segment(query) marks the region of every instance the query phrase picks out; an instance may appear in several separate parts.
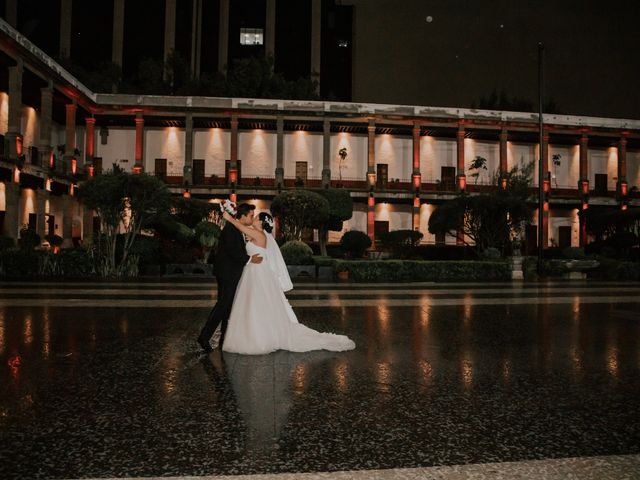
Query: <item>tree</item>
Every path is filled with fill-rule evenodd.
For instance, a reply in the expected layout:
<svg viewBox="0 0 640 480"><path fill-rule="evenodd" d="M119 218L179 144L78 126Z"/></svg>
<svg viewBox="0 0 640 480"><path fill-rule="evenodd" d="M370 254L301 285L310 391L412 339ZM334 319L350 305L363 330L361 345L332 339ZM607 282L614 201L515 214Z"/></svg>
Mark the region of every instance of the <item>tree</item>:
<svg viewBox="0 0 640 480"><path fill-rule="evenodd" d="M275 197L271 205L271 211L273 215L280 218L281 224L282 234L286 240L301 240L304 228L319 228L326 223L329 217L329 202L323 197L317 193L306 190L293 190L283 192Z"/></svg>
<svg viewBox="0 0 640 480"><path fill-rule="evenodd" d="M171 195L164 183L155 177L144 174L131 174L118 171L112 171L92 178L82 185L79 196L85 205L96 212L101 224L102 233L98 238L98 255L100 260L99 271L103 276L121 276L129 269L131 264L137 261L135 255L130 260L129 255L136 236L149 227L157 217L167 213L171 206ZM120 232L123 236L123 241L121 258L117 258L116 251L117 237Z"/></svg>
<svg viewBox="0 0 640 480"><path fill-rule="evenodd" d="M326 246L328 239L328 231L341 231L343 221L349 220L353 214L353 202L350 194L347 190L339 189L320 189L315 191L327 200L329 205L329 209L327 221L323 223L319 226L319 234L320 254L326 257L327 253Z"/></svg>
<svg viewBox="0 0 640 480"><path fill-rule="evenodd" d="M477 184L477 181L480 174L480 170L488 170L486 165L487 161L484 157L476 156L470 165L469 170L472 170L476 171L469 176L475 177L475 184Z"/></svg>
<svg viewBox="0 0 640 480"><path fill-rule="evenodd" d="M496 171L493 176L493 183L496 187L496 191L490 194L476 195L461 194L457 197L444 203L435 210L429 220L429 230L431 234L442 233L456 235L460 231L475 244L475 251L479 254L489 248L498 248L504 255L512 241L520 236L526 224L531 221L533 210L529 204L529 191L533 170L533 163L524 165L513 167L509 172L503 173ZM503 189L499 187L501 178L507 181L507 187Z"/></svg>

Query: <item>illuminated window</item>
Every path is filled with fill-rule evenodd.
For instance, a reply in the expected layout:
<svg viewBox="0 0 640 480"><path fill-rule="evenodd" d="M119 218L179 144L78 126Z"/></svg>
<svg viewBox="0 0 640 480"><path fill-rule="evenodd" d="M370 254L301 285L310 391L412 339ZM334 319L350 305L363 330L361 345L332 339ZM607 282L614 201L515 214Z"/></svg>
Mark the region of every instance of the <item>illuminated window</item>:
<svg viewBox="0 0 640 480"><path fill-rule="evenodd" d="M240 41L241 45L263 45L263 28L240 28Z"/></svg>

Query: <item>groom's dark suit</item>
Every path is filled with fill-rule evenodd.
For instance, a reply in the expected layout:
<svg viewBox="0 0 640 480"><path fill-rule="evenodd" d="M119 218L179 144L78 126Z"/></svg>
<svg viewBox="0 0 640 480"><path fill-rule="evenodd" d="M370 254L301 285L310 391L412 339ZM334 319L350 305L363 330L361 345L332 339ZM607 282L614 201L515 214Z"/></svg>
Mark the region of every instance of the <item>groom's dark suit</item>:
<svg viewBox="0 0 640 480"><path fill-rule="evenodd" d="M198 338L201 345L208 343L219 324L221 324L221 336L219 345L222 346L236 290L244 267L251 258L247 255L243 234L228 221L222 230L215 259L214 268L218 284L217 301L210 314Z"/></svg>

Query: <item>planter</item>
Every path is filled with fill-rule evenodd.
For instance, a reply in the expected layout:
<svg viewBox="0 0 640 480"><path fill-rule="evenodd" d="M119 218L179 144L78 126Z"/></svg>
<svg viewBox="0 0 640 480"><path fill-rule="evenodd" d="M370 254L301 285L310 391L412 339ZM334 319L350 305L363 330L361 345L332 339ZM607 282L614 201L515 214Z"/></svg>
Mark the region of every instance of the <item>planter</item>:
<svg viewBox="0 0 640 480"><path fill-rule="evenodd" d="M316 278L316 265L287 265L287 267L289 274L292 279L300 277L303 278Z"/></svg>
<svg viewBox="0 0 640 480"><path fill-rule="evenodd" d="M345 271L341 271L337 272L337 277L339 280L343 280L345 281L349 279L349 271L347 270L343 270Z"/></svg>

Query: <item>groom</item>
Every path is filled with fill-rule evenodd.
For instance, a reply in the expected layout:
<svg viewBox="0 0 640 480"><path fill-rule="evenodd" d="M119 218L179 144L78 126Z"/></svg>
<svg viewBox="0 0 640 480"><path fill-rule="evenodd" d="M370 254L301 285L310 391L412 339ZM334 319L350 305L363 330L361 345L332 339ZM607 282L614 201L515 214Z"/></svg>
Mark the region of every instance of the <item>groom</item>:
<svg viewBox="0 0 640 480"><path fill-rule="evenodd" d="M208 318L197 340L206 353L212 351L210 340L217 327L221 323L221 336L218 346L222 346L236 290L245 265L250 261L254 263L261 263L263 259L260 255L247 256L243 234L228 221L222 230L215 259L214 268L218 286L217 295L217 301ZM235 217L246 226L250 226L253 222L255 206L250 204L239 204Z"/></svg>

